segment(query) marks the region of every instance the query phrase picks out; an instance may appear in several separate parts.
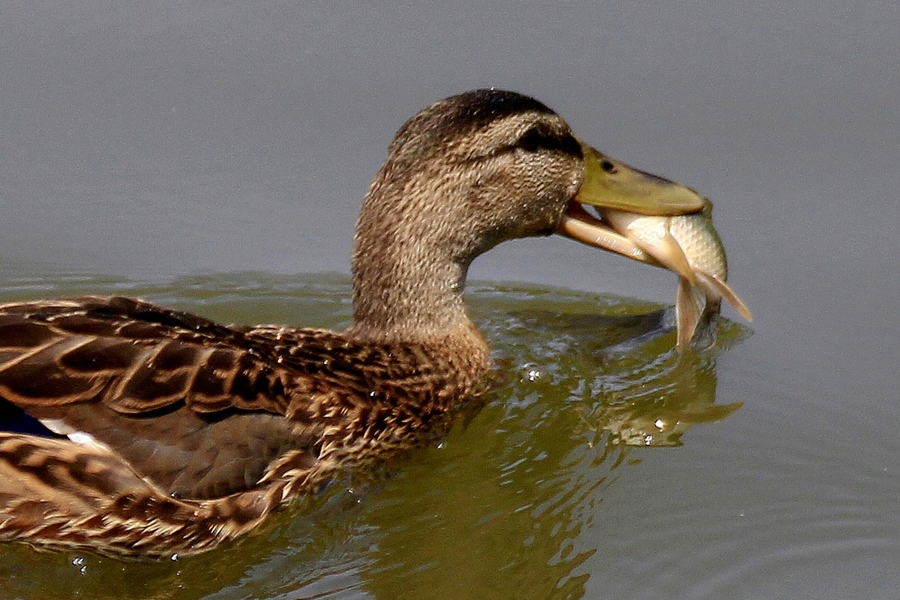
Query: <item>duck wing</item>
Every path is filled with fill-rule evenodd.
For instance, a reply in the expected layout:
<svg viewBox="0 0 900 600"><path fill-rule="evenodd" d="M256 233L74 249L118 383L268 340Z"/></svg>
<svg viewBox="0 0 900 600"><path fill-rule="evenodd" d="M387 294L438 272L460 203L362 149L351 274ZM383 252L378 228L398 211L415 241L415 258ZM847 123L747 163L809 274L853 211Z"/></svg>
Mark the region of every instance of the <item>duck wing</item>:
<svg viewBox="0 0 900 600"><path fill-rule="evenodd" d="M310 392L310 377L281 366L278 354L283 350L270 339L253 335L251 330L225 326L197 316L122 297L85 297L76 299L0 305L0 397L25 414L37 420L65 442L100 448L121 460L132 471L174 497L197 499L216 498L254 488L277 459L289 453L312 464L315 460L314 436L308 427L302 430L285 417L292 395Z"/></svg>

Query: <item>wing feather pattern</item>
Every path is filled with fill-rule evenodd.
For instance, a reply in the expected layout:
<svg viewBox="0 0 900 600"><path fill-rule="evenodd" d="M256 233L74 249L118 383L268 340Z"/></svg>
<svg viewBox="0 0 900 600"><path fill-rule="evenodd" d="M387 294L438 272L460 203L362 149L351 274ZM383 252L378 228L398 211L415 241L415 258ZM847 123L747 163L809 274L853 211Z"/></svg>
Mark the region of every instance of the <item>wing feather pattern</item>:
<svg viewBox="0 0 900 600"><path fill-rule="evenodd" d="M0 306L0 396L57 431L84 433L106 446L152 484L177 497L212 498L246 490L258 484L270 464L287 451L310 451L310 436L295 434L292 424L283 418L291 392L305 389L302 374L272 367L278 363L244 332L191 315L124 298L83 298L61 301Z"/></svg>

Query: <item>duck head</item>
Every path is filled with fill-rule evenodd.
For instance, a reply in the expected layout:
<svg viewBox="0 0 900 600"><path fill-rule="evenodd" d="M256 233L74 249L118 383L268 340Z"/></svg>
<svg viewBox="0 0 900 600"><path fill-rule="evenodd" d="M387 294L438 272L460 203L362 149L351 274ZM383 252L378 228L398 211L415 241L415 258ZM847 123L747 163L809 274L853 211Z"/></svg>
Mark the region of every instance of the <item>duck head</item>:
<svg viewBox="0 0 900 600"><path fill-rule="evenodd" d="M348 333L370 341L396 342L432 339L469 326L462 297L467 269L474 258L505 240L557 233L612 252L628 253L634 244L619 245L622 235L587 212L586 207L607 208L648 215L680 215L702 210L704 199L689 188L630 167L599 152L576 137L562 118L545 105L519 93L485 89L450 97L421 110L400 129L389 148L387 159L375 178L364 201L357 224L353 254L354 322Z"/></svg>

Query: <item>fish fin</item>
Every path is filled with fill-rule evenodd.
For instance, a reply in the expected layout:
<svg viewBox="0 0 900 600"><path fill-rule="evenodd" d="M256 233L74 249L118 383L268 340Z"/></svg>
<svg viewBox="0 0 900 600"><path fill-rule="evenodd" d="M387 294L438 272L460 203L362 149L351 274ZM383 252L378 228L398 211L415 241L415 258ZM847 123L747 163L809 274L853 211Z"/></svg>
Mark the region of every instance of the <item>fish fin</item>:
<svg viewBox="0 0 900 600"><path fill-rule="evenodd" d="M695 269L698 279L706 289L707 295L717 297L723 298L729 302L743 318L752 323L752 315L749 309L746 305L728 285L728 284L711 273L703 269Z"/></svg>
<svg viewBox="0 0 900 600"><path fill-rule="evenodd" d="M696 285L696 276L693 268L676 238L669 233L667 228L664 236L654 239L652 243L642 240L636 242L641 249L664 266L688 281L692 285Z"/></svg>
<svg viewBox="0 0 900 600"><path fill-rule="evenodd" d="M706 306L706 298L702 291L696 286L691 284L686 278L680 277L676 297L676 315L677 331L676 346L679 351L683 350L693 338Z"/></svg>

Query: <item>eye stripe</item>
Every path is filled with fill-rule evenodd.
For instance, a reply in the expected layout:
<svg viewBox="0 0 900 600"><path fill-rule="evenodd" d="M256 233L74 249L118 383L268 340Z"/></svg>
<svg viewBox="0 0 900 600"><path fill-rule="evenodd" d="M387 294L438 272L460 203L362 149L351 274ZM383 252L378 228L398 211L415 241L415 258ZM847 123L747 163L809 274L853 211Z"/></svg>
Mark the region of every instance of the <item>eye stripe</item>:
<svg viewBox="0 0 900 600"><path fill-rule="evenodd" d="M581 149L579 144L571 135L559 134L543 127L535 126L527 130L519 139L516 144L517 147L529 152L536 152L542 150L559 151L568 153L577 156L581 156Z"/></svg>

